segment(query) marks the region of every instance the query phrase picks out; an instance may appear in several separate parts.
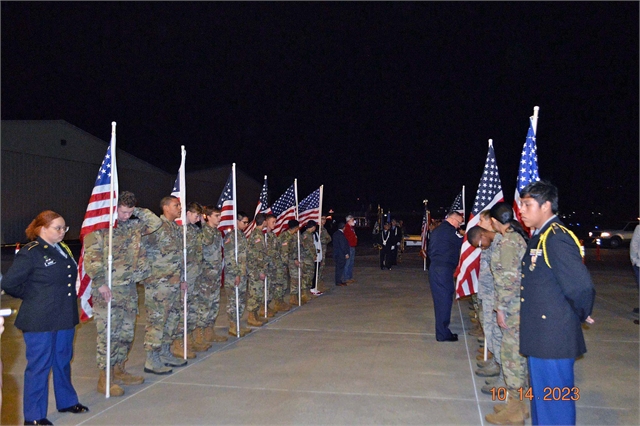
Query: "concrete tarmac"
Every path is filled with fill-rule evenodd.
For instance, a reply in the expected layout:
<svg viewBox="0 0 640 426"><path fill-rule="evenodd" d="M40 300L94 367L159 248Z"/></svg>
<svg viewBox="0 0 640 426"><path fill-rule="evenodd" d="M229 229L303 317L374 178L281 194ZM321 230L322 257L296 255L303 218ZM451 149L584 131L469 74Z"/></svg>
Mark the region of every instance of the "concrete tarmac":
<svg viewBox="0 0 640 426"><path fill-rule="evenodd" d="M81 402L92 410L84 414L58 414L51 386L48 418L56 425L134 425L151 424L174 425L355 425L391 424L396 425L432 424L479 425L488 424L484 419L498 401L480 392L485 380L475 374L479 340L467 333L472 329L468 298L454 302L450 329L459 334L460 342L435 342L434 317L427 276L416 248L407 248L398 266L389 271L379 269L376 249L358 247L355 265L356 282L346 287L333 287L333 267L330 259L325 272L326 293L303 306L277 316L245 337L217 344L168 376L143 373L145 354L142 346L145 322L143 292L139 287L141 312L137 325L134 345L126 370L146 377L143 385L125 387L125 396L107 399L96 391L98 372L95 362L96 327L92 321L78 326L72 368L73 381ZM595 324L585 328L588 353L575 364L576 384L581 393L577 405L577 422L581 425L639 425L639 327L633 323L632 309L638 306L638 291L629 265L628 250L604 250L600 261L595 260L593 249L587 251L587 263L596 285ZM4 393L1 424L22 424L22 395L25 360L22 333L13 326L14 316L9 318L2 342ZM217 334L227 334L228 321L224 309L216 322ZM19 301L3 295L2 307L19 307Z"/></svg>

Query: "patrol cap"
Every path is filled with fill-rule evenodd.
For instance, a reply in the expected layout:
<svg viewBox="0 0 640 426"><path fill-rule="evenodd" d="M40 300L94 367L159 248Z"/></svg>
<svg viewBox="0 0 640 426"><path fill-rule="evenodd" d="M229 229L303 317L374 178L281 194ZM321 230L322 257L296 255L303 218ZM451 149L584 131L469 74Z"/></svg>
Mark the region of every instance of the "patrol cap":
<svg viewBox="0 0 640 426"><path fill-rule="evenodd" d="M299 227L299 222L297 220L293 219L288 221L288 227L289 229L293 229L297 227Z"/></svg>

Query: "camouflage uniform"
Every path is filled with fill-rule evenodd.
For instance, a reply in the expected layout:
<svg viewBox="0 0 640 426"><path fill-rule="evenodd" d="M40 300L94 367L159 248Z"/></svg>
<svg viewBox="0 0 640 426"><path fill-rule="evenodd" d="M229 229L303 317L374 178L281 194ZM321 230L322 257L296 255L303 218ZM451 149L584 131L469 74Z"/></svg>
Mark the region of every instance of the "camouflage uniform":
<svg viewBox="0 0 640 426"><path fill-rule="evenodd" d="M143 235L155 231L161 224L160 219L148 209L135 208L133 213L136 217L123 222L118 222L113 231L112 253L111 316L111 366L124 363L127 359L134 337L136 317L138 313L138 296L135 283L149 275L149 266L145 259L146 253L140 242ZM97 367L102 370L106 370L106 354L108 305L98 290L102 285L108 285L108 261L109 229L101 229L88 234L84 239L84 269L92 280L91 292L97 331Z"/></svg>
<svg viewBox="0 0 640 426"><path fill-rule="evenodd" d="M282 272L280 249L278 237L272 232L265 233L265 238L267 250L267 255L270 261L269 261L267 273L268 297L268 302L275 300L282 299L284 295L283 283L287 281L278 279L278 271Z"/></svg>
<svg viewBox="0 0 640 426"><path fill-rule="evenodd" d="M267 251L267 247L264 234L261 228L255 227L247 238L248 290L246 307L249 312L257 310L264 301L264 289L265 281L259 278L261 273L267 275L269 270L269 265L272 263Z"/></svg>
<svg viewBox="0 0 640 426"><path fill-rule="evenodd" d="M203 272L200 278L200 291L199 296L201 300L198 304L196 326L199 327L210 327L214 326L219 310L221 282L223 265L222 264L222 247L223 239L221 231L216 228L208 226L203 226L203 260L204 258Z"/></svg>
<svg viewBox="0 0 640 426"><path fill-rule="evenodd" d="M480 260L478 296L479 304L481 308L481 315L479 316L484 332L487 344L487 349L493 353L495 361L501 365L500 351L502 336L502 332L497 324L494 309L495 294L494 285L494 279L491 270L491 258L497 244L502 238L501 233L496 233L493 241L491 245L488 249L482 250Z"/></svg>
<svg viewBox="0 0 640 426"><path fill-rule="evenodd" d="M299 267L294 263L298 258L298 238L299 232L294 232L292 233L287 230L280 235L282 239L282 253L283 261L286 263L289 274L289 289L291 295L298 295L299 273Z"/></svg>
<svg viewBox="0 0 640 426"><path fill-rule="evenodd" d="M322 249L322 259L321 264L319 269L318 282L321 283L323 282L323 273L326 262L327 254L327 248L332 239L329 233L325 227L319 224L320 230L320 241Z"/></svg>
<svg viewBox="0 0 640 426"><path fill-rule="evenodd" d="M274 288L273 295L274 300L282 300L288 288L289 280L290 282L288 263L288 254L290 247L288 232L284 231L279 236L272 235L276 238L270 238L277 241L276 242L278 252L276 257L275 264Z"/></svg>
<svg viewBox="0 0 640 426"><path fill-rule="evenodd" d="M235 256L235 233L233 229L225 235L224 240L225 283L224 287L226 291L228 300L227 311L231 322L236 322L236 304L235 281L236 277L240 277L240 283L238 284L239 298L239 314L241 319L244 312L246 304L247 280L247 240L243 232L237 231L238 251L237 262Z"/></svg>
<svg viewBox="0 0 640 426"><path fill-rule="evenodd" d="M313 281L315 270L316 247L314 241L313 233L305 231L300 236L300 242L301 252L300 261L302 277L301 289L304 291L309 291L313 286Z"/></svg>
<svg viewBox="0 0 640 426"><path fill-rule="evenodd" d="M157 231L143 237L142 241L147 251L147 255L151 265L151 275L144 280L145 292L145 305L147 312L147 322L144 345L146 351L152 351L158 349L164 344L170 344L174 341L183 338L178 333L179 313L181 309L180 284L183 279L183 242L182 227L161 215L162 225Z"/></svg>
<svg viewBox="0 0 640 426"><path fill-rule="evenodd" d="M517 389L527 387L527 374L526 359L519 354L520 302L521 270L521 262L526 250L526 241L510 227L493 249L491 260L491 270L494 278L495 288L495 310L499 310L505 314L505 321L508 328L502 330L501 358L503 374L506 386L512 396L519 399Z"/></svg>
<svg viewBox="0 0 640 426"><path fill-rule="evenodd" d="M187 333L193 332L196 326L199 304L201 300L200 294L201 290L201 276L203 272L203 230L196 224L187 224L187 282L188 286L187 293ZM182 336L184 324L184 307L179 308L179 315L178 334Z"/></svg>

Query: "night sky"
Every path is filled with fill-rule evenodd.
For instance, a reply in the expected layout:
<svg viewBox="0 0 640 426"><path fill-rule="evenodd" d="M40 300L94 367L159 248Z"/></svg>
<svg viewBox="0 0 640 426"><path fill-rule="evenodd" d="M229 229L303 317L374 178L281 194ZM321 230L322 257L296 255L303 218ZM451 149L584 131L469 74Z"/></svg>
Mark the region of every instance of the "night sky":
<svg viewBox="0 0 640 426"><path fill-rule="evenodd" d="M562 211L597 212L632 218L639 214L638 55L638 2L398 3L181 3L132 2L68 3L2 2L2 119L62 119L108 142L112 121L116 121L118 147L169 172L178 171L181 144L187 148L187 171L233 163L260 182L268 174L272 203L297 177L301 199L323 183L326 206L345 212L370 203L392 210L420 210L426 197L431 208L450 205L464 184L469 212L483 169L488 139L493 139L506 200L512 201L520 156L534 106L540 106L537 140L540 175L559 186Z"/></svg>

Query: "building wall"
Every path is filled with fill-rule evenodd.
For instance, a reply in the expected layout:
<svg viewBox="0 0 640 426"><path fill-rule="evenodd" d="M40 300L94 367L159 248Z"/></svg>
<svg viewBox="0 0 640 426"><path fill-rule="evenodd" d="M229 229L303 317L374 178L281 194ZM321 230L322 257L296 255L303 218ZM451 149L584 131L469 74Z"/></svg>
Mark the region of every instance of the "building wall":
<svg viewBox="0 0 640 426"><path fill-rule="evenodd" d="M109 144L62 120L3 120L1 130L2 155L1 162L2 185L1 190L1 227L2 245L26 241L24 230L35 216L43 210L51 209L62 215L71 229L64 239L70 240L79 238L80 229L97 174ZM117 148L117 160L119 189L133 191L138 199L138 204L160 214L159 200L171 192L177 173L168 173ZM216 204L231 169L230 165L191 173L187 173L187 201L198 201L204 204ZM239 207L252 214L258 199L261 184L241 172L238 172L238 191Z"/></svg>

